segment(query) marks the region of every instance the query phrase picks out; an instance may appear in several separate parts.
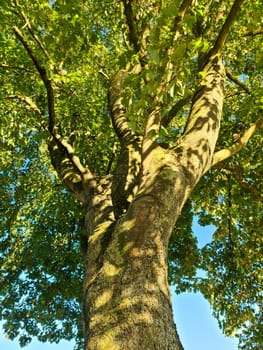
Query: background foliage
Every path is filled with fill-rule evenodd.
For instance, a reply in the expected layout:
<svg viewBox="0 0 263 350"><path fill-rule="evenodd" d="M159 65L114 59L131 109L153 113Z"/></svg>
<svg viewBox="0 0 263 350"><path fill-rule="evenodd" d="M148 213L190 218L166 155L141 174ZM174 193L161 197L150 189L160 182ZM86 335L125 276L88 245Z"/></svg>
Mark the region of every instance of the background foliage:
<svg viewBox="0 0 263 350"><path fill-rule="evenodd" d="M82 259L79 243L81 232L82 207L63 189L51 166L47 149L48 131L47 104L44 85L23 46L14 34L13 27L17 26L22 30L34 54L45 69L54 87L57 122L64 137L74 142L74 147L82 162L100 175L109 173L113 169L119 146L111 125L107 97L109 78L121 68L136 66L141 59L130 43L122 1L52 1L38 0L2 1L0 8L0 109L1 113L0 168L0 189L1 195L0 218L1 231L0 244L0 309L8 336L12 339L18 336L22 345L26 345L34 335L43 341L57 342L61 339L75 338L80 343L80 297L82 273ZM187 290L200 290L210 302L220 325L226 334L239 336L241 349L261 349L263 344L262 305L262 196L260 189L263 171L262 152L262 134L256 133L245 149L205 175L185 206L171 240L169 251L170 267L170 282L175 285L178 293ZM254 32L262 30L262 5L260 1L247 2L243 6L240 16L231 30L224 52L224 61L229 73L225 88L224 118L222 123L217 149L229 147L244 130L262 115L262 72L263 64L262 37ZM183 132L190 106L190 98L203 77L202 71L198 73L198 60L213 44L229 10L229 1L195 1L186 16L172 53L173 77L166 91L162 93L164 118L169 116L169 111L181 98L186 101L170 124L161 127L159 142L173 144ZM139 31L143 34L145 22L150 27L146 48L148 69L139 74L135 71L128 76L123 91L123 102L128 112L130 125L137 134L143 134L145 117L166 73L170 49L174 44L171 29L181 1L134 1ZM200 250L191 228L194 214L198 216L200 224L216 226L213 241Z"/></svg>

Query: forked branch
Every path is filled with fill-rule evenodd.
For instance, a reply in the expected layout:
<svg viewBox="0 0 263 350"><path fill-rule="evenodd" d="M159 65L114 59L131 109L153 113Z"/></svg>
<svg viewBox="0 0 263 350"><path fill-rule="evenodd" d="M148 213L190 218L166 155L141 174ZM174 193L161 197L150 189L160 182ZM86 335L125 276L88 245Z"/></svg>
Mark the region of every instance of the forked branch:
<svg viewBox="0 0 263 350"><path fill-rule="evenodd" d="M22 17L25 22L24 28L25 27L27 27L31 35L34 40L38 45L48 60L51 61L51 59L48 53L43 44L39 38L34 32L28 17L25 14L22 10L18 12L21 17ZM14 0L14 3L15 7L19 9L20 7L19 2L16 0Z"/></svg>
<svg viewBox="0 0 263 350"><path fill-rule="evenodd" d="M43 82L46 89L48 106L48 117L49 115L48 129L51 136L51 139L49 143L49 149L53 165L59 176L67 189L74 193L77 198L82 201L86 201L86 198L82 191L84 187L90 188L90 183L93 183L94 177L92 173L81 164L80 160L76 155L74 150L70 143L65 140L57 131L55 124L55 116L54 93L51 81L48 76L46 69L39 62L25 37L23 35L19 28L15 26L13 29L16 36L22 44L27 52L39 74ZM20 100L25 103L39 115L40 111L29 98L25 97Z"/></svg>

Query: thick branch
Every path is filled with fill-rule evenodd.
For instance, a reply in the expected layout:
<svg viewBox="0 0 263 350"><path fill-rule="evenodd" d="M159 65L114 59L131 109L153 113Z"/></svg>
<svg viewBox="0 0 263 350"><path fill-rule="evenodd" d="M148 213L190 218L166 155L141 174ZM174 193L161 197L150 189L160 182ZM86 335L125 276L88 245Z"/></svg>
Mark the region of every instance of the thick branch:
<svg viewBox="0 0 263 350"><path fill-rule="evenodd" d="M212 167L225 160L230 157L234 156L236 154L245 147L252 136L256 131L263 127L263 117L261 117L245 131L245 133L231 146L227 149L223 149L219 151L214 154L212 163Z"/></svg>
<svg viewBox="0 0 263 350"><path fill-rule="evenodd" d="M63 139L61 135L57 134L54 134L53 136L57 143L63 148L64 148L67 154L67 155L75 169L81 174L87 173L86 172L86 168L82 166L82 165L79 159L75 154L75 152L73 148L67 141Z"/></svg>
<svg viewBox="0 0 263 350"><path fill-rule="evenodd" d="M215 147L219 132L224 96L223 92L225 79L225 71L221 56L219 53L218 55L211 57L204 68L205 74L205 78L201 87L195 94L192 100L192 104L190 112L183 136L179 139L177 144L174 149L177 155L178 159L181 159L181 163L189 173L192 173L192 176L196 184L199 179L210 167Z"/></svg>
<svg viewBox="0 0 263 350"><path fill-rule="evenodd" d="M147 119L142 145L142 151L144 160L145 159L150 151L153 146L154 148L154 145L158 137L161 123L161 107L157 105L155 106L154 106Z"/></svg>
<svg viewBox="0 0 263 350"><path fill-rule="evenodd" d="M240 87L246 92L249 94L251 94L251 91L246 84L241 81L233 76L230 72L230 71L226 69L226 76L233 82Z"/></svg>
<svg viewBox="0 0 263 350"><path fill-rule="evenodd" d="M57 133L53 133L50 141L48 146L51 158L52 164L62 182L63 182L66 188L75 195L75 197L84 203L88 200L91 193L95 186L95 179L92 173L86 168L82 165L78 156L77 157L73 148L61 135Z"/></svg>
<svg viewBox="0 0 263 350"><path fill-rule="evenodd" d="M75 154L73 147L56 132L55 121L54 94L50 79L48 78L46 70L39 62L21 31L16 27L14 27L14 33L26 50L33 62L46 88L48 105L49 122L48 129L51 136L51 140L49 144L49 149L52 163L59 176L67 189L74 193L77 198L83 202L87 200L86 196L87 194L85 190L87 188L89 193L91 187L90 182L94 183L94 178L90 171L83 167L79 159ZM24 98L23 101L38 113L40 112L28 98Z"/></svg>
<svg viewBox="0 0 263 350"><path fill-rule="evenodd" d="M230 29L234 22L240 10L241 6L245 0L235 0L233 4L229 14L226 19L222 28L211 51L210 50L209 56L212 56L216 54L220 51L221 51L223 47Z"/></svg>
<svg viewBox="0 0 263 350"><path fill-rule="evenodd" d="M30 46L20 30L15 26L13 29L15 34L18 39L22 44L23 45L34 64L44 84L46 89L48 105L49 125L49 130L52 134L53 133L55 124L55 116L54 99L54 95L53 90L50 79L48 78L46 70L39 62L37 58L35 56Z"/></svg>
<svg viewBox="0 0 263 350"><path fill-rule="evenodd" d="M128 121L125 114L126 112L125 108L122 103L122 99L121 95L125 78L130 74L125 70L121 70L114 75L110 82L109 93L108 92L109 105L111 113L111 118L114 129L118 137L121 144L124 145L129 143L134 137L134 135L131 130L128 124Z"/></svg>

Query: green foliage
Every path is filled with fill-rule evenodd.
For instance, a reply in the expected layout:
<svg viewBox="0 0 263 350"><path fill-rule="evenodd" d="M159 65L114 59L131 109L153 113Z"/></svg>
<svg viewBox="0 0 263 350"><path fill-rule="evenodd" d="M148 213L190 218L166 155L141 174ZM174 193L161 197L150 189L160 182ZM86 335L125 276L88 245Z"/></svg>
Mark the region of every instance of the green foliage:
<svg viewBox="0 0 263 350"><path fill-rule="evenodd" d="M2 318L6 320L4 327L9 338L13 339L19 335L19 341L22 347L30 342L33 336L37 336L40 341L53 341L58 342L61 338L70 339L78 333L77 325L80 321L79 297L75 294L74 290L81 289L81 278L83 269L78 242L78 221L81 215L81 210L71 197L61 186L57 181L47 162L46 148L35 132L30 132L26 129L11 128L10 133L14 132L13 141L16 136L16 146L9 143L4 145L6 150L2 152L0 176L1 180L1 191L4 195L1 207L0 226L1 224L0 257L1 273L0 277L1 303L0 309ZM61 210L67 208L61 221ZM10 137L6 127L6 138Z"/></svg>
<svg viewBox="0 0 263 350"><path fill-rule="evenodd" d="M175 285L175 291L178 293L184 292L188 290L192 290L193 286L192 279L195 277L197 268L198 268L200 259L197 244L197 240L194 236L192 231L193 219L193 211L191 207L191 203L189 200L185 205L183 209L182 213L177 222L172 236L170 242L168 254L169 262L169 278L171 284Z"/></svg>
<svg viewBox="0 0 263 350"><path fill-rule="evenodd" d="M129 33L121 1L84 1L9 0L0 2L0 115L0 192L1 196L0 217L0 310L7 335L12 339L19 336L21 346L28 344L34 335L41 341L57 342L61 339L81 338L79 295L83 270L79 241L79 232L83 208L63 189L51 167L46 145L49 138L46 94L45 87L31 59L13 32L13 26L21 27L34 54L46 70L54 90L56 120L61 132L66 139L74 140L74 147L84 166L88 166L99 175L105 175L114 161L117 139L111 125L108 98L109 78L120 69L129 69L130 73L123 87L122 98L130 127L138 134L144 134L145 118L158 98L162 105L162 117L166 117L176 103L187 96L192 96L198 84L205 77L198 64L212 47L229 10L229 1L198 1L187 13L175 41L173 28L181 1L155 1L141 7L141 1L136 1L136 21L141 34L147 23L149 31L144 52L148 68L138 73L135 68L142 59L129 41ZM262 196L260 192L263 170L261 136L258 132L242 152L206 174L185 206L172 236L169 249L169 276L177 291L200 290L210 302L225 334L239 336L241 349L262 349ZM262 10L261 1L245 2L238 20L231 30L223 52L225 65L235 77L245 83L250 94L231 80L226 81L224 115L216 150L232 145L235 128L240 124L245 129L262 115L262 71L263 65L262 36L245 34L260 29ZM185 103L169 125L165 125L159 130L158 143L173 145L183 133L191 103ZM192 233L193 215L198 215L201 225L214 225L216 230L211 243L198 251L196 239ZM41 112L37 114L25 97L33 101ZM162 84L170 73L167 88L162 89ZM202 278L196 273L198 268L203 270Z"/></svg>

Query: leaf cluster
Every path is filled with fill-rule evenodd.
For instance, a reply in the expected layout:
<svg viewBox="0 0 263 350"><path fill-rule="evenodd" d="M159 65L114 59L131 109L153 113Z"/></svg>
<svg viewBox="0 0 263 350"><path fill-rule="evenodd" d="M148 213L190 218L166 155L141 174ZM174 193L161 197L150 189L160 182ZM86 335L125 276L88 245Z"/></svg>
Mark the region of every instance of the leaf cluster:
<svg viewBox="0 0 263 350"><path fill-rule="evenodd" d="M105 175L113 170L120 145L111 123L111 112L108 101L109 88L115 73L123 69L127 74L121 92L121 103L129 126L135 135L144 135L146 118L156 105L160 106L162 122L156 140L160 144L168 148L176 144L185 129L193 95L205 77L202 67L207 54L214 44L229 12L229 1L193 1L183 17L179 14L182 1L167 0L157 1L132 1L133 17L129 17L125 11L125 1L84 1L9 0L0 5L0 98L1 122L0 133L0 189L1 195L0 218L1 233L0 244L0 309L2 318L6 320L5 329L10 339L19 336L21 345L26 345L34 335L44 342L81 337L79 298L76 293L81 289L82 259L79 244L83 209L62 187L51 167L47 148L49 119L46 87L34 64L22 44L14 34L13 26L19 27L38 62L45 71L53 89L56 123L59 133L71 144L84 165L99 175ZM178 292L188 290L200 290L210 302L225 334L239 336L241 348L258 349L262 347L262 275L262 192L262 134L256 133L243 151L220 164L205 175L185 206L172 236L169 248L169 277ZM247 128L262 116L262 36L254 34L261 31L262 4L259 0L245 3L236 23L232 27L222 53L227 73L223 118L216 151L230 147ZM198 216L201 225L215 225L214 240L200 250L197 245L197 239L192 231L193 216Z"/></svg>

